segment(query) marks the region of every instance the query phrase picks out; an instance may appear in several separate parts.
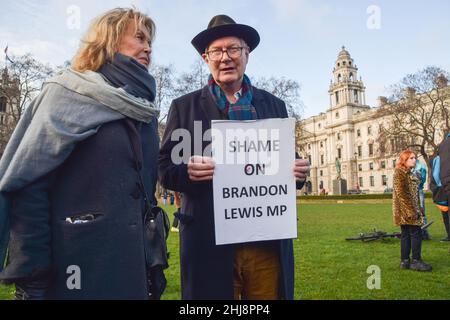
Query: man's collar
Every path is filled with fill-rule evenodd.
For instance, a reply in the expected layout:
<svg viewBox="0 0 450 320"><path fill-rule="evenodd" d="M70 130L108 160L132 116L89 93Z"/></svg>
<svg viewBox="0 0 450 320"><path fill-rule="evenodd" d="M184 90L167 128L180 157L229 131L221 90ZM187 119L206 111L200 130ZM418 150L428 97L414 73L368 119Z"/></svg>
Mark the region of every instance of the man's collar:
<svg viewBox="0 0 450 320"><path fill-rule="evenodd" d="M253 99L254 101L258 101L262 99L263 99L263 97L260 90L257 88L253 86L252 87ZM210 94L207 84L203 89L201 95L202 98L206 98Z"/></svg>
<svg viewBox="0 0 450 320"><path fill-rule="evenodd" d="M234 93L234 97L235 97L237 101L241 98L242 94L242 86L241 89L238 91Z"/></svg>

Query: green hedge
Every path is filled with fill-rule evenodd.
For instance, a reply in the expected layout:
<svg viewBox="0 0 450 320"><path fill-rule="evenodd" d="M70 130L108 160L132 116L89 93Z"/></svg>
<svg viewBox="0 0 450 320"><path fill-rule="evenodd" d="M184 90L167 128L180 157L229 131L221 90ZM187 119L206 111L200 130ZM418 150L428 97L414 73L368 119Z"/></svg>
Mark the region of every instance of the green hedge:
<svg viewBox="0 0 450 320"><path fill-rule="evenodd" d="M392 193L384 193L380 194L371 194L349 195L339 195L317 196L297 196L298 201L299 200L352 200L373 199L392 199ZM428 192L425 193L425 198L431 198L432 194Z"/></svg>

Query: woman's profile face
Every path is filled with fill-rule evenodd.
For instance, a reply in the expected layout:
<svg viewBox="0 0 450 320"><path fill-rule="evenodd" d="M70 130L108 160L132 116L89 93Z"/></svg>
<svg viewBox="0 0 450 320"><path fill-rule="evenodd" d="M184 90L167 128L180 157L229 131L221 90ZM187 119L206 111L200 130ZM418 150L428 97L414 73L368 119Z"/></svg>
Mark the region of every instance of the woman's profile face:
<svg viewBox="0 0 450 320"><path fill-rule="evenodd" d="M416 156L413 154L411 154L406 162L406 167L410 169L414 168L416 164Z"/></svg>
<svg viewBox="0 0 450 320"><path fill-rule="evenodd" d="M124 33L120 41L118 48L118 52L122 54L133 58L143 65L148 68L151 62L150 56L152 51L151 46L150 34L148 30L143 26L137 26L137 28L134 20L130 20Z"/></svg>

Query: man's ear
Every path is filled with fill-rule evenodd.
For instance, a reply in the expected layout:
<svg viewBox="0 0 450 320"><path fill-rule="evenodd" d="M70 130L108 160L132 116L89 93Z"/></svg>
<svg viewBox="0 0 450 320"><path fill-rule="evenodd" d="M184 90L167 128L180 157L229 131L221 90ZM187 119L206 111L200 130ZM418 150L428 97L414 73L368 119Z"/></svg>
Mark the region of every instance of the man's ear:
<svg viewBox="0 0 450 320"><path fill-rule="evenodd" d="M247 48L245 51L246 64L248 64L249 58L249 51Z"/></svg>
<svg viewBox="0 0 450 320"><path fill-rule="evenodd" d="M206 54L204 52L201 56L204 62L208 64L208 58Z"/></svg>

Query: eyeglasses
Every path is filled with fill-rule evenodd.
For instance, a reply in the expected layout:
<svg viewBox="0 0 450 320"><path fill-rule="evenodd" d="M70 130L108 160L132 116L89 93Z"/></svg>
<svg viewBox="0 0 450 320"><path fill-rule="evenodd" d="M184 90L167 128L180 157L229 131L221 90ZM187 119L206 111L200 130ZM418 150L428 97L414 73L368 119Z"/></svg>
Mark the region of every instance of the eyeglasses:
<svg viewBox="0 0 450 320"><path fill-rule="evenodd" d="M222 59L224 51L225 52L227 52L228 57L232 59L240 58L242 54L242 50L246 48L247 47L228 47L230 48L220 49L216 49L205 52L208 57L211 61L219 61Z"/></svg>

